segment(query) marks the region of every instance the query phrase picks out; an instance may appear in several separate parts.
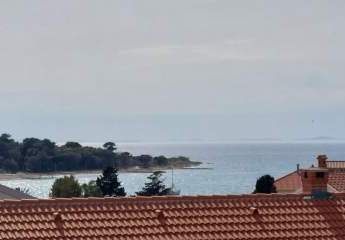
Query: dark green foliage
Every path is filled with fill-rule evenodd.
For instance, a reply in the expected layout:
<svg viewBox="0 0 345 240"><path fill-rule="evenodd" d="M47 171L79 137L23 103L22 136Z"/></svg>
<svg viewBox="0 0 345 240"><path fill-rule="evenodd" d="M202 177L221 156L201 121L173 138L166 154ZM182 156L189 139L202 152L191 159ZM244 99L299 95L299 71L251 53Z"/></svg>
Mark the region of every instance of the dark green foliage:
<svg viewBox="0 0 345 240"><path fill-rule="evenodd" d="M257 180L255 189L253 193L276 193L276 188L274 185L274 181L275 181L273 177L269 175L263 175Z"/></svg>
<svg viewBox="0 0 345 240"><path fill-rule="evenodd" d="M26 172L44 172L65 171L88 170L104 169L109 166L113 166L121 169L124 168L139 167L143 168L158 167L170 168L171 167L186 167L200 163L190 161L188 158L183 157L167 158L163 156L155 157L148 155L134 156L127 152L121 153L116 153L116 144L112 142L108 142L103 145L103 148L87 147L75 142L68 142L62 146L58 146L53 142L48 139L27 138L20 142L15 141L9 134L2 134L0 137L0 170L14 173L19 171Z"/></svg>
<svg viewBox="0 0 345 240"><path fill-rule="evenodd" d="M116 144L112 142L107 142L102 146L107 150L113 152L117 150Z"/></svg>
<svg viewBox="0 0 345 240"><path fill-rule="evenodd" d="M164 179L162 179L162 171L155 171L154 173L147 177L149 181L150 182L145 183L145 185L141 191L140 192L136 192L137 195L142 196L158 196L167 195L171 192L171 188L167 188L164 184Z"/></svg>
<svg viewBox="0 0 345 240"><path fill-rule="evenodd" d="M1 133L0 140L1 142L8 143L13 143L14 141L11 137L11 135L7 133L3 133L2 135Z"/></svg>
<svg viewBox="0 0 345 240"><path fill-rule="evenodd" d="M90 181L90 182L86 184L82 184L81 189L82 187L82 196L85 197L102 197L103 195L99 187L97 186L96 181Z"/></svg>
<svg viewBox="0 0 345 240"><path fill-rule="evenodd" d="M69 148L73 148L71 149L76 148L80 148L83 146L77 142L66 142L66 144L61 147Z"/></svg>
<svg viewBox="0 0 345 240"><path fill-rule="evenodd" d="M2 160L2 165L3 169L5 169L10 172L12 173L16 173L18 169L18 165L16 161L13 159L6 159Z"/></svg>
<svg viewBox="0 0 345 240"><path fill-rule="evenodd" d="M127 196L123 187L121 187L121 183L118 179L118 171L116 168L112 167L108 167L103 170L103 174L99 177L97 178L96 183L97 185L100 189L104 197L105 196L112 196L116 197Z"/></svg>
<svg viewBox="0 0 345 240"><path fill-rule="evenodd" d="M124 152L117 155L118 160L118 164L121 168L125 168L125 169L130 167L133 166L133 157L130 153L126 152Z"/></svg>
<svg viewBox="0 0 345 240"><path fill-rule="evenodd" d="M81 197L82 191L81 187L78 181L72 175L70 176L65 176L61 178L56 179L52 187L50 196L57 198L66 198L77 197Z"/></svg>
<svg viewBox="0 0 345 240"><path fill-rule="evenodd" d="M27 138L23 140L21 147L22 158L23 160L21 167L21 170L32 172L45 172L54 171L54 165L52 160L56 153L56 144L47 139L42 140L34 138Z"/></svg>
<svg viewBox="0 0 345 240"><path fill-rule="evenodd" d="M152 160L159 166L164 166L168 165L168 161L169 162L167 158L164 156L160 156L156 157Z"/></svg>
<svg viewBox="0 0 345 240"><path fill-rule="evenodd" d="M97 186L96 181L90 181L89 183L80 185L78 181L72 175L70 176L65 176L61 178L56 179L52 187L50 195L51 197L60 198L82 197L102 197L103 195L99 187Z"/></svg>
<svg viewBox="0 0 345 240"><path fill-rule="evenodd" d="M19 144L13 140L9 134L2 134L0 137L0 168L13 173L17 172L19 169L19 164L21 161L21 155L20 151Z"/></svg>
<svg viewBox="0 0 345 240"><path fill-rule="evenodd" d="M139 166L143 168L148 168L152 166L153 161L153 157L149 155L141 155L136 157L135 156L135 160L140 164Z"/></svg>

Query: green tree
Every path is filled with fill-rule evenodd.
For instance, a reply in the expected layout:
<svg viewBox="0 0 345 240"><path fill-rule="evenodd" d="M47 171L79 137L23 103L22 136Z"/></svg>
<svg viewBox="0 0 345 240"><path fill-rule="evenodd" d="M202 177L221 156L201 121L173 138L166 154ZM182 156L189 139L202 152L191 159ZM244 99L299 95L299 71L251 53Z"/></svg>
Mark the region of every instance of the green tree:
<svg viewBox="0 0 345 240"><path fill-rule="evenodd" d="M104 197L105 196L112 196L117 197L126 196L125 188L121 187L121 183L118 178L118 170L114 167L108 167L103 170L103 174L99 177L97 178L96 183L97 185L100 189Z"/></svg>
<svg viewBox="0 0 345 240"><path fill-rule="evenodd" d="M2 167L6 170L12 173L16 173L18 170L18 166L17 162L13 159L6 159L2 161Z"/></svg>
<svg viewBox="0 0 345 240"><path fill-rule="evenodd" d="M107 142L103 144L103 146L105 149L110 151L113 152L117 150L116 144L112 142Z"/></svg>
<svg viewBox="0 0 345 240"><path fill-rule="evenodd" d="M276 193L276 188L274 184L275 181L273 177L269 175L264 175L257 179L257 180L254 192L252 193L268 193L266 194L272 193Z"/></svg>
<svg viewBox="0 0 345 240"><path fill-rule="evenodd" d="M0 139L0 166L3 170L8 171L14 173L18 171L19 167L18 162L20 161L21 157L20 149L19 147L19 143L12 139L10 134L1 134Z"/></svg>
<svg viewBox="0 0 345 240"><path fill-rule="evenodd" d="M139 155L141 156L137 156L136 158L139 163L141 167L145 168L149 168L152 164L153 158L151 155Z"/></svg>
<svg viewBox="0 0 345 240"><path fill-rule="evenodd" d="M13 143L14 141L11 137L11 135L7 133L3 133L2 135L1 133L0 140L2 142L9 143Z"/></svg>
<svg viewBox="0 0 345 240"><path fill-rule="evenodd" d="M65 176L61 178L56 179L52 187L50 195L51 197L60 198L62 198L81 197L82 191L81 187L79 183L76 178L72 175L69 176Z"/></svg>
<svg viewBox="0 0 345 240"><path fill-rule="evenodd" d="M162 176L163 172L161 171L155 171L154 173L147 177L149 181L150 182L145 183L145 185L141 191L140 192L136 192L137 195L142 196L159 196L166 195L170 193L172 189L171 188L167 188L164 184L164 179L162 179Z"/></svg>
<svg viewBox="0 0 345 240"><path fill-rule="evenodd" d="M164 156L157 156L159 157L154 157L154 159L153 159L155 163L159 166L167 166L169 163L168 159Z"/></svg>
<svg viewBox="0 0 345 240"><path fill-rule="evenodd" d="M123 168L127 168L131 166L132 166L132 164L133 156L128 152L122 152L124 153L120 153L117 155L118 163L119 167Z"/></svg>
<svg viewBox="0 0 345 240"><path fill-rule="evenodd" d="M103 169L108 166L113 166L117 168L125 168L138 167L147 168L159 166L160 167L186 167L200 164L201 163L191 161L187 158L182 157L172 158L167 158L163 156L155 157L148 155L134 156L127 152L121 153L116 151L116 144L112 142L108 142L104 144L104 148L99 148L83 146L77 142L67 142L62 146L58 146L49 139L25 138L22 142L18 142L13 139L10 134L0 134L0 171L9 172L16 172L20 171L27 172L43 172L66 171Z"/></svg>
<svg viewBox="0 0 345 240"><path fill-rule="evenodd" d="M71 149L76 148L81 148L82 146L80 143L76 142L66 142L64 146L63 144L63 147L68 148L73 148Z"/></svg>
<svg viewBox="0 0 345 240"><path fill-rule="evenodd" d="M21 151L24 165L24 169L33 172L47 172L55 170L53 158L56 154L56 144L48 139L41 140L36 138L27 138L24 139L21 147Z"/></svg>
<svg viewBox="0 0 345 240"><path fill-rule="evenodd" d="M90 181L89 183L85 183L81 186L82 190L82 196L85 197L101 197L103 196L102 192L98 186L97 187L96 181Z"/></svg>

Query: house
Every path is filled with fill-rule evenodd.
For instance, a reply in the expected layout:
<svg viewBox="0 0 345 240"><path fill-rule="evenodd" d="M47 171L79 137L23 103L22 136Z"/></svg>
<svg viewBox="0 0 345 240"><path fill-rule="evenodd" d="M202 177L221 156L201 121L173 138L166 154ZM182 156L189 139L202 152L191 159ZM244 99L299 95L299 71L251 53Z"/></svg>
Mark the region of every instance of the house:
<svg viewBox="0 0 345 240"><path fill-rule="evenodd" d="M345 239L345 193L336 193L329 197L317 199L307 194L264 194L216 196L181 196L145 197L65 199L0 200L0 239L13 240L35 239L50 240L69 239L82 240L183 240L200 239L207 240L215 239L224 240L263 240L269 239L273 240L314 239L330 240Z"/></svg>
<svg viewBox="0 0 345 240"><path fill-rule="evenodd" d="M1 184L0 185L0 199L34 199L34 197L30 196L30 195L15 189L10 188Z"/></svg>
<svg viewBox="0 0 345 240"><path fill-rule="evenodd" d="M298 166L296 170L276 180L275 184L278 193L309 193L317 191L326 191L333 193L341 192L345 192L345 161L334 161L328 160L327 155L321 155L317 157L318 165L317 167L312 166L306 169L300 169Z"/></svg>

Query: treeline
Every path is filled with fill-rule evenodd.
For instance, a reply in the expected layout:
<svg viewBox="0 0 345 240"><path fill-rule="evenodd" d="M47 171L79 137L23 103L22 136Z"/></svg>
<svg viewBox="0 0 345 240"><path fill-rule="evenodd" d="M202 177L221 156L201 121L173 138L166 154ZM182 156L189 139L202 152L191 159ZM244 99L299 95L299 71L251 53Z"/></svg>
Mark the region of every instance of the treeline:
<svg viewBox="0 0 345 240"><path fill-rule="evenodd" d="M76 142L68 142L64 145L60 146L48 139L27 138L20 142L16 141L8 134L2 134L0 137L0 169L4 172L44 172L67 171L92 170L97 170L104 169L109 166L115 166L120 169L125 169L137 167L140 168L150 168L155 167L160 168L177 167L175 168L187 167L200 164L199 162L194 162L185 157L178 157L168 158L164 156L160 156L154 157L150 155L146 155L134 156L127 152L116 152L116 144L112 142L105 143L102 148L83 146Z"/></svg>

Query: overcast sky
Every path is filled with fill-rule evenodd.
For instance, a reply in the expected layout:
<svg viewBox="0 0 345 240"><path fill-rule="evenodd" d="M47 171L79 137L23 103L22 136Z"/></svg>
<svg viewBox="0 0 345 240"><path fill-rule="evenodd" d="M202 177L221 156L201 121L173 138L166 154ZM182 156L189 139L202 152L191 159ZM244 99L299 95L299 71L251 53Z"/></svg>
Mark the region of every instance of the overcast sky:
<svg viewBox="0 0 345 240"><path fill-rule="evenodd" d="M26 1L0 1L0 106L1 112L0 131L9 132L17 138L31 136L52 138L57 141L71 139L83 141L102 141L108 139L118 141L220 140L258 138L299 138L319 136L330 136L340 138L345 134L345 13L345 0L326 1L322 0L259 1L251 0L192 0L156 1L150 0L96 1L92 0Z"/></svg>

